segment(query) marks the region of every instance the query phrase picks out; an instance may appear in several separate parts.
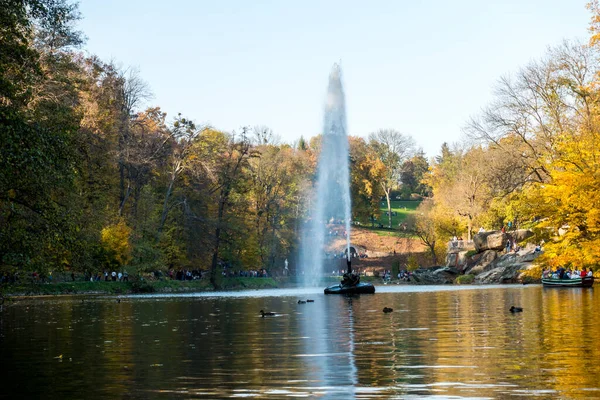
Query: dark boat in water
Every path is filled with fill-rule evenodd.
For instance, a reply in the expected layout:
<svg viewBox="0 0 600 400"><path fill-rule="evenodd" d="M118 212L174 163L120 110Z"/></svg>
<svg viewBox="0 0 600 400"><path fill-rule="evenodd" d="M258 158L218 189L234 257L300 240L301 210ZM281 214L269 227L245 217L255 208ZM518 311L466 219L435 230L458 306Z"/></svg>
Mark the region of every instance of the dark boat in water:
<svg viewBox="0 0 600 400"><path fill-rule="evenodd" d="M344 273L342 282L340 284L327 287L324 291L325 294L371 294L375 293L375 287L370 283L360 283L360 276L352 273L351 262L349 257L346 262L347 264L347 273Z"/></svg>
<svg viewBox="0 0 600 400"><path fill-rule="evenodd" d="M571 279L542 278L542 283L544 287L592 287L594 282L594 276L587 276L587 277Z"/></svg>
<svg viewBox="0 0 600 400"><path fill-rule="evenodd" d="M339 284L335 285L325 288L324 293L327 294L371 294L375 293L375 287L370 283L359 283L355 285L345 285Z"/></svg>

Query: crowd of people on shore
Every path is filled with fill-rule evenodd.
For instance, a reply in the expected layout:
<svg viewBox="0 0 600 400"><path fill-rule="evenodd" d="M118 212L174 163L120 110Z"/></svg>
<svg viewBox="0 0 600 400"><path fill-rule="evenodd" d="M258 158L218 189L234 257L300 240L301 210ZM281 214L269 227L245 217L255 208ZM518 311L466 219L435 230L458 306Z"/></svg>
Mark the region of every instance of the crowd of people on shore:
<svg viewBox="0 0 600 400"><path fill-rule="evenodd" d="M110 272L104 269L103 273L99 272L95 274L90 274L87 272L85 273L85 277L84 279L92 282L107 281L105 282L112 281L126 282L130 280L127 271L119 272L114 271ZM73 276L73 281L75 281L74 274Z"/></svg>
<svg viewBox="0 0 600 400"><path fill-rule="evenodd" d="M127 271L115 271L104 270L96 273L85 272L84 274L72 272L62 272L58 274L54 274L51 272L43 273L33 272L24 274L4 272L0 276L0 284L13 284L21 282L38 283L69 282L81 281L98 282L129 282L129 275ZM157 280L168 279L182 281L187 281L203 279L208 271L196 269L180 269L176 270L172 268L167 271L155 271L144 277ZM268 277L269 273L264 268L248 270L235 270L231 268L223 268L221 275L224 277L251 277L255 278Z"/></svg>
<svg viewBox="0 0 600 400"><path fill-rule="evenodd" d="M325 259L345 259L346 257L346 252L342 252L338 253L325 253ZM358 259L368 258L368 254L365 252L352 252L351 254L351 258L360 258Z"/></svg>
<svg viewBox="0 0 600 400"><path fill-rule="evenodd" d="M256 277L261 278L261 277L265 278L269 276L267 270L263 268L256 270L223 270L222 276L227 277Z"/></svg>
<svg viewBox="0 0 600 400"><path fill-rule="evenodd" d="M170 268L166 275L170 280L186 281L199 280L204 278L208 273L208 271L195 269L191 270L187 269L180 269L176 270ZM268 277L267 270L263 268L255 270L235 270L231 268L223 268L221 272L221 276L230 278L233 277ZM159 271L158 276L155 272L155 279L162 279L163 275Z"/></svg>
<svg viewBox="0 0 600 400"><path fill-rule="evenodd" d="M411 272L407 270L400 270L397 275L397 280L402 281L410 282L411 274ZM385 270L384 273L384 277L383 275L384 282L390 282L392 279L392 271L390 270Z"/></svg>
<svg viewBox="0 0 600 400"><path fill-rule="evenodd" d="M11 273L6 272L0 276L0 283L8 283L13 284L21 282L38 283L69 282L81 281L81 280L93 282L106 281L119 281L126 282L130 280L127 271L112 271L104 270L103 272L91 273L87 271L82 275L74 271L68 272L53 273L52 271L38 273L37 271L30 272L23 274L19 274L19 272Z"/></svg>
<svg viewBox="0 0 600 400"><path fill-rule="evenodd" d="M551 268L544 268L542 272L542 278L545 279L551 278L554 279L577 279L585 277L593 277L593 269L586 270L585 267L580 270L576 269L566 268L562 267L558 267L553 272Z"/></svg>

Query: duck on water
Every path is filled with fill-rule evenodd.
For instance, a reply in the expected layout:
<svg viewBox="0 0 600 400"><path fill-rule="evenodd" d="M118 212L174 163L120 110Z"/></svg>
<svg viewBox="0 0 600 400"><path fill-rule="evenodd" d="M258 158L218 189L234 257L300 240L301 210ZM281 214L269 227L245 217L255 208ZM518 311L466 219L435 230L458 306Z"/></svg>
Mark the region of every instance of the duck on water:
<svg viewBox="0 0 600 400"><path fill-rule="evenodd" d="M277 314L273 312L265 312L264 310L260 310L260 313L264 319L265 316L274 316Z"/></svg>

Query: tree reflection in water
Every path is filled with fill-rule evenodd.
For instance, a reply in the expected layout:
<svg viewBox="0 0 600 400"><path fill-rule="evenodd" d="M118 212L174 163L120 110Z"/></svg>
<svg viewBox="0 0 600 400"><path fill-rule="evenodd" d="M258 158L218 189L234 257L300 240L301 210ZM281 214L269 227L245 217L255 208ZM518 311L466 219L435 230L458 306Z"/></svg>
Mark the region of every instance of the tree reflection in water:
<svg viewBox="0 0 600 400"><path fill-rule="evenodd" d="M321 289L260 291L234 294L126 297L119 303L108 297L78 298L23 299L4 307L0 315L0 357L4 369L0 397L86 398L91 393L100 398L131 397L139 398L191 397L224 398L240 396L274 397L299 396L337 398L365 397L426 396L496 397L525 396L588 398L600 393L599 347L594 344L600 335L600 324L594 314L600 293L586 289L545 289L534 285L502 287L384 287L377 294L352 297L321 295ZM514 314L507 311L511 304L524 305L525 312ZM277 311L276 317L260 318L259 309ZM311 297L316 302L298 305L297 300ZM387 314L380 311L386 305L395 311Z"/></svg>

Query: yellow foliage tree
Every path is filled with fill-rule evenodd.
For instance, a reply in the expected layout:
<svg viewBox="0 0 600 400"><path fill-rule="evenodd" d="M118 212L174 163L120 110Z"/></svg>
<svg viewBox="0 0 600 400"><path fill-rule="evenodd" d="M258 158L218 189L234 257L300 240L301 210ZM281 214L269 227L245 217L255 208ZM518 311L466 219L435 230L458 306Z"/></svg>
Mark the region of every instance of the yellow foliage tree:
<svg viewBox="0 0 600 400"><path fill-rule="evenodd" d="M471 241L474 225L486 211L493 196L490 186L492 178L489 168L490 163L489 152L479 147L474 147L464 152L458 151L446 155L444 159L434 164L423 181L432 187L436 204L442 205L444 209L451 210L455 217L460 218L466 227L467 239ZM458 235L463 229L452 233Z"/></svg>
<svg viewBox="0 0 600 400"><path fill-rule="evenodd" d="M587 8L591 11L592 15L590 23L590 27L589 30L592 35L589 42L590 46L596 46L600 41L600 5L598 0L592 0L587 4Z"/></svg>
<svg viewBox="0 0 600 400"><path fill-rule="evenodd" d="M132 230L122 218L121 220L115 224L104 227L101 232L101 238L102 244L105 250L112 254L114 258L120 265L127 265L131 259L132 246L130 242L130 238Z"/></svg>
<svg viewBox="0 0 600 400"><path fill-rule="evenodd" d="M380 199L384 196L384 192L379 182L385 178L386 171L386 167L374 150L372 146L368 145L362 138L349 137L351 158L351 182L353 213L353 217L362 220L369 220L373 221L379 218L380 210Z"/></svg>
<svg viewBox="0 0 600 400"><path fill-rule="evenodd" d="M551 182L535 185L529 194L534 210L547 217L542 221L541 225L559 230L559 235L545 246L545 251L541 260L545 265L554 266L572 263L576 268L597 266L600 262L600 136L595 129L583 128L575 134L563 135L556 141L556 147L561 157L555 160L550 167Z"/></svg>

